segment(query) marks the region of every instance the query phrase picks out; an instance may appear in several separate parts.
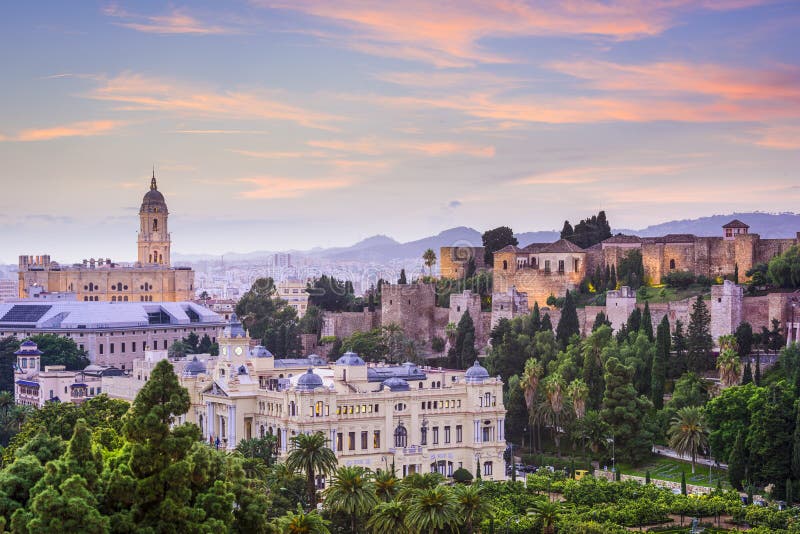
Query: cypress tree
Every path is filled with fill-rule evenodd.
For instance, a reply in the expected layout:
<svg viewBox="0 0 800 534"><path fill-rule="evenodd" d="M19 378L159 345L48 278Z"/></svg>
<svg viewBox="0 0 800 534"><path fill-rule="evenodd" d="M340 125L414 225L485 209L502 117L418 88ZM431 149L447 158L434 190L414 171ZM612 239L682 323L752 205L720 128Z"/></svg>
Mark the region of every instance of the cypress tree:
<svg viewBox="0 0 800 534"><path fill-rule="evenodd" d="M561 239L567 239L573 236L574 232L574 230L568 220L565 220L562 229L560 236Z"/></svg>
<svg viewBox="0 0 800 534"><path fill-rule="evenodd" d="M573 335L580 335L580 328L575 304L570 291L567 291L561 316L556 331L556 338L559 342L562 349L566 349L570 339Z"/></svg>
<svg viewBox="0 0 800 534"><path fill-rule="evenodd" d="M612 264L611 269L609 285L609 289L616 289L617 287L617 279L616 266Z"/></svg>
<svg viewBox="0 0 800 534"><path fill-rule="evenodd" d="M785 500L787 504L791 507L793 500L793 487L792 480L790 479L786 479L786 487Z"/></svg>
<svg viewBox="0 0 800 534"><path fill-rule="evenodd" d="M637 306L631 313L628 318L627 323L627 329L630 335L631 334L638 332L641 326L642 318L641 310Z"/></svg>
<svg viewBox="0 0 800 534"><path fill-rule="evenodd" d="M600 311L596 316L592 329L592 333L596 331L601 327L605 325L607 326L611 326L610 322L604 312Z"/></svg>
<svg viewBox="0 0 800 534"><path fill-rule="evenodd" d="M407 284L407 280L406 275L404 268L402 268L400 274L398 281L399 286L400 285L405 285Z"/></svg>
<svg viewBox="0 0 800 534"><path fill-rule="evenodd" d="M541 327L540 331L548 331L552 332L553 328L549 313L545 313L545 314L542 319L541 323Z"/></svg>
<svg viewBox="0 0 800 534"><path fill-rule="evenodd" d="M741 385L749 384L753 382L753 376L751 363L749 357L745 365Z"/></svg>
<svg viewBox="0 0 800 534"><path fill-rule="evenodd" d="M608 290L612 290L616 288L611 286L611 269L610 267L607 263L605 267L603 282L604 282L604 288Z"/></svg>
<svg viewBox="0 0 800 534"><path fill-rule="evenodd" d="M687 336L688 362L688 370L699 373L709 368L709 356L714 343L710 333L710 327L711 319L709 311L702 297L696 299L691 313Z"/></svg>
<svg viewBox="0 0 800 534"><path fill-rule="evenodd" d="M800 479L800 404L796 411L796 422L793 437L791 469L794 480Z"/></svg>
<svg viewBox="0 0 800 534"><path fill-rule="evenodd" d="M542 320L539 307L538 302L535 301L533 310L531 314L531 327L534 333L538 332L542 330Z"/></svg>
<svg viewBox="0 0 800 534"><path fill-rule="evenodd" d="M747 457L744 442L744 437L741 430L737 434L733 448L728 459L728 472L730 485L739 490L742 490L743 484L747 478Z"/></svg>
<svg viewBox="0 0 800 534"><path fill-rule="evenodd" d="M663 400L666 377L667 366L670 353L670 346L671 342L669 321L667 315L665 315L657 328L655 354L652 367L651 376L651 399L655 408L659 410L663 408Z"/></svg>
<svg viewBox="0 0 800 534"><path fill-rule="evenodd" d="M645 484L650 484L651 482L651 477L650 472L648 469L645 474Z"/></svg>
<svg viewBox="0 0 800 534"><path fill-rule="evenodd" d="M685 472L681 472L681 494L685 496L686 495L688 494L687 489L686 479Z"/></svg>
<svg viewBox="0 0 800 534"><path fill-rule="evenodd" d="M687 371L686 350L686 340L682 321L676 319L675 329L672 338L672 348L675 352L675 357L673 363L669 366L668 375L671 378L677 378L683 375Z"/></svg>
<svg viewBox="0 0 800 534"><path fill-rule="evenodd" d="M645 332L650 342L654 341L654 335L652 322L652 318L649 306L649 302L645 300L645 305L643 313L642 313L640 329Z"/></svg>

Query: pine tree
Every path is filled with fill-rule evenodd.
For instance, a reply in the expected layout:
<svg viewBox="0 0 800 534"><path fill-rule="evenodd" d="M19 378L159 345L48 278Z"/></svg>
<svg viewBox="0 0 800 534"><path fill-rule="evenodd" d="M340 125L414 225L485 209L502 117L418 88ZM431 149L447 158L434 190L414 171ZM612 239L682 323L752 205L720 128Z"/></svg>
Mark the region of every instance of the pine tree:
<svg viewBox="0 0 800 534"><path fill-rule="evenodd" d="M637 306L631 313L628 318L627 323L627 329L629 334L632 335L638 332L641 327L642 319L641 311Z"/></svg>
<svg viewBox="0 0 800 534"><path fill-rule="evenodd" d="M699 373L709 368L709 358L713 344L713 340L710 333L710 327L711 319L709 311L702 297L697 297L691 313L687 336L687 362L688 370Z"/></svg>
<svg viewBox="0 0 800 534"><path fill-rule="evenodd" d="M574 335L580 335L580 328L575 304L570 291L567 291L561 316L556 331L556 339L558 340L562 350L566 348L569 343L570 338Z"/></svg>
<svg viewBox="0 0 800 534"><path fill-rule="evenodd" d="M565 220L561 231L560 238L563 239L567 239L573 236L574 232L574 230L568 220Z"/></svg>
<svg viewBox="0 0 800 534"><path fill-rule="evenodd" d="M649 341L652 342L654 339L654 335L652 322L652 318L649 306L649 302L645 300L645 305L643 313L642 313L640 329L646 334Z"/></svg>
<svg viewBox="0 0 800 534"><path fill-rule="evenodd" d="M670 327L667 315L665 315L657 328L656 344L651 376L651 399L655 408L659 410L663 408L663 399L666 380L666 374L670 351Z"/></svg>
<svg viewBox="0 0 800 534"><path fill-rule="evenodd" d="M617 455L621 457L629 458L632 463L636 463L647 457L650 453L652 445L652 436L644 424L645 415L653 407L648 399L638 396L633 384L634 371L632 367L622 364L617 358L612 356L605 362L605 380L606 388L602 403L601 417L611 427L615 440Z"/></svg>
<svg viewBox="0 0 800 534"><path fill-rule="evenodd" d="M399 278L397 283L400 285L406 285L407 283L406 273L404 268L402 268L400 274Z"/></svg>
<svg viewBox="0 0 800 534"><path fill-rule="evenodd" d="M753 382L753 376L751 363L749 357L745 363L741 385L745 385Z"/></svg>
<svg viewBox="0 0 800 534"><path fill-rule="evenodd" d="M454 369L465 369L473 363L477 357L477 352L474 345L475 337L475 332L474 323L468 310L464 312L458 324L456 331L455 341L448 353L449 365Z"/></svg>

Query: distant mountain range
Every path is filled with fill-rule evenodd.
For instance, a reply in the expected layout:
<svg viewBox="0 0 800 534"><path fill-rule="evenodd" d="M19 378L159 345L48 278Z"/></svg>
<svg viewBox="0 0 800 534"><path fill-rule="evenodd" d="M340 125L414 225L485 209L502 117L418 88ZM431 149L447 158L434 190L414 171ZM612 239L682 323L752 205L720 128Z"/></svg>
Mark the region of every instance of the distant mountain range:
<svg viewBox="0 0 800 534"><path fill-rule="evenodd" d="M472 228L462 226L445 230L436 235L404 243L384 235L377 235L367 238L348 247L320 248L286 251L293 255L335 262L386 263L398 260L419 259L426 249L431 248L438 253L441 246L482 246L481 232ZM738 219L751 226L751 233L757 233L763 238L794 237L800 229L800 214L790 213L775 214L756 212L750 212L671 221L649 226L641 230L616 229L612 232L649 237L682 233L704 236L722 236L722 226L733 219ZM554 230L519 233L515 234L521 246L536 242L552 242L559 238L561 232ZM257 251L248 253L225 253L225 261L257 261L265 259L278 251ZM198 255L185 255L172 253L173 260L177 262L193 262L220 258L218 256Z"/></svg>

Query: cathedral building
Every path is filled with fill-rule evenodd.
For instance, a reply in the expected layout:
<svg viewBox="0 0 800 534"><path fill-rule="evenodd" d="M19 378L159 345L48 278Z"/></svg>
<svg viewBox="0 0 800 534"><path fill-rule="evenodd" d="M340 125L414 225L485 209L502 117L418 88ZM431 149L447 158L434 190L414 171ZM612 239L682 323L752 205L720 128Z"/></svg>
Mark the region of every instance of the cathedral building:
<svg viewBox="0 0 800 534"><path fill-rule="evenodd" d="M119 302L174 302L191 300L194 296L194 271L187 267L172 267L170 258L171 238L168 228L169 211L163 195L158 189L154 172L149 189L145 194L139 212L138 261L132 264L115 263L110 259L91 259L69 266L51 260L49 255L19 257L19 298L31 298L40 293L74 293L78 301Z"/></svg>

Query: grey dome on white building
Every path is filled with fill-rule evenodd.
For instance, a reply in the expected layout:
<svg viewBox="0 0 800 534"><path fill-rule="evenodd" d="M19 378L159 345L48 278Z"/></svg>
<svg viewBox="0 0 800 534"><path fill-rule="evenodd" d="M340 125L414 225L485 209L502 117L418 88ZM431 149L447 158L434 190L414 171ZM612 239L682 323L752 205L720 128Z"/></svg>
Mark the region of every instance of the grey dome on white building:
<svg viewBox="0 0 800 534"><path fill-rule="evenodd" d="M251 357L256 358L270 358L274 357L272 353L262 345L258 345L251 350Z"/></svg>
<svg viewBox="0 0 800 534"><path fill-rule="evenodd" d="M207 369L204 363L197 358L195 355L192 360L185 366L183 373L184 376L195 376L206 373Z"/></svg>
<svg viewBox="0 0 800 534"><path fill-rule="evenodd" d="M409 391L410 387L409 383L405 380L397 377L386 379L382 384L383 387L388 389L393 392L404 391Z"/></svg>
<svg viewBox="0 0 800 534"><path fill-rule="evenodd" d="M366 365L365 361L354 352L347 352L336 360L336 365L361 366Z"/></svg>
<svg viewBox="0 0 800 534"><path fill-rule="evenodd" d="M473 366L466 370L465 374L465 378L468 383L481 383L485 380L489 378L489 374L487 370L476 360L473 365Z"/></svg>
<svg viewBox="0 0 800 534"><path fill-rule="evenodd" d="M315 374L311 368L309 368L306 373L300 376L297 381L297 389L307 391L311 391L317 388L323 387L323 379L319 375Z"/></svg>

